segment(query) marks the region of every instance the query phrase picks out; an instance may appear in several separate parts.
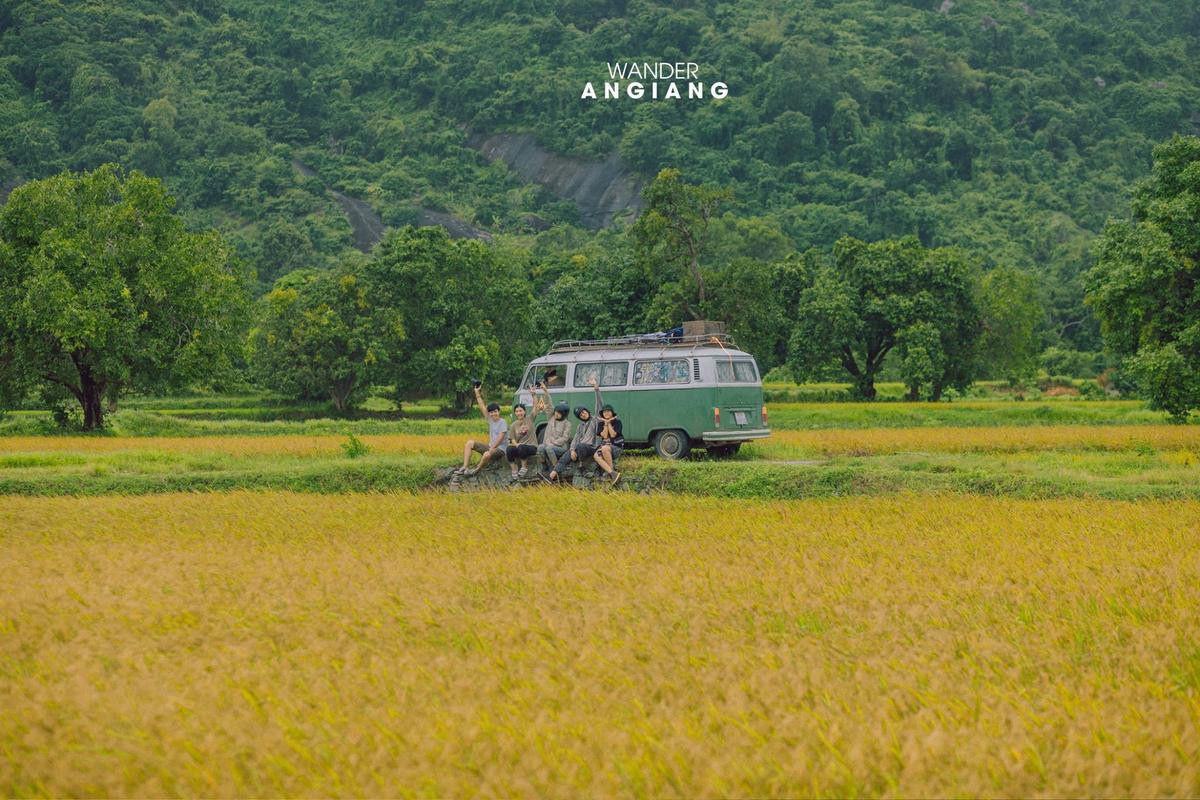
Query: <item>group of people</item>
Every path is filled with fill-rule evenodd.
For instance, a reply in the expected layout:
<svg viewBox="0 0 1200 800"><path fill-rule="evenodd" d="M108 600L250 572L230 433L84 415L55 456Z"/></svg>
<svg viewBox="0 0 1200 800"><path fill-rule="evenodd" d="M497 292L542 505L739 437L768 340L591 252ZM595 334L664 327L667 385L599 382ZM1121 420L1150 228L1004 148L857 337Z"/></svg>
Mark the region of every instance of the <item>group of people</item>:
<svg viewBox="0 0 1200 800"><path fill-rule="evenodd" d="M624 446L621 421L612 406L603 403L597 379L593 377L590 382L595 392L595 410L580 405L572 411L578 422L573 431L568 403L552 404L552 399L544 380L534 387L532 409L520 403L513 405L513 421L511 425L504 421L499 403L484 403L481 384L474 387L476 402L488 425L488 441L469 440L464 447L463 464L455 472L460 475L474 475L493 459L505 458L509 464L513 481L520 480L528 476L531 460L537 459L549 469L548 476L535 466L535 473L554 484L573 461L582 467L592 460L614 485L620 480L620 473L616 469L617 460ZM536 423L538 416L549 411L551 415L545 427L542 443L538 442ZM472 453L481 453L480 461L471 468Z"/></svg>

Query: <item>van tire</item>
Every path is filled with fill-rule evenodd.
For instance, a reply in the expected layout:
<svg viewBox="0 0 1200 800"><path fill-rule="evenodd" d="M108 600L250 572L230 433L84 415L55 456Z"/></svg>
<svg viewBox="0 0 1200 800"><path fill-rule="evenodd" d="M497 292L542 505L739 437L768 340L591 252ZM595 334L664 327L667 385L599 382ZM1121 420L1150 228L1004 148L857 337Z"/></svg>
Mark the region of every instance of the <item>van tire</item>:
<svg viewBox="0 0 1200 800"><path fill-rule="evenodd" d="M539 445L544 443L544 439L545 433L548 423L543 423L536 427L536 440Z"/></svg>
<svg viewBox="0 0 1200 800"><path fill-rule="evenodd" d="M655 433L653 445L657 455L665 459L676 460L685 458L690 452L690 441L686 432L679 429L669 429Z"/></svg>

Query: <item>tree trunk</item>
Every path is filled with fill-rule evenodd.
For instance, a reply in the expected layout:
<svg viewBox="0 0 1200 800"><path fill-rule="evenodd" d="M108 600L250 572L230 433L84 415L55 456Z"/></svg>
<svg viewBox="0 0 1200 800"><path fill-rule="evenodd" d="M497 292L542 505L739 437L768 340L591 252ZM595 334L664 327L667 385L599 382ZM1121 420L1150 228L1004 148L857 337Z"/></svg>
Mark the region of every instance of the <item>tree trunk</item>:
<svg viewBox="0 0 1200 800"><path fill-rule="evenodd" d="M876 390L874 386L874 371L863 371L860 375L856 376L854 383L856 392L863 400L873 401L876 397Z"/></svg>
<svg viewBox="0 0 1200 800"><path fill-rule="evenodd" d="M698 256L694 251L691 256L690 265L690 270L697 285L698 299L698 303L702 308L706 300L706 287L698 263Z"/></svg>
<svg viewBox="0 0 1200 800"><path fill-rule="evenodd" d="M94 430L103 427L103 405L102 400L104 384L95 380L92 375L90 367L80 367L81 389L81 400L84 416L83 429L88 430Z"/></svg>
<svg viewBox="0 0 1200 800"><path fill-rule="evenodd" d="M909 401L914 402L919 401L919 384L915 384L909 387L909 391L906 398Z"/></svg>

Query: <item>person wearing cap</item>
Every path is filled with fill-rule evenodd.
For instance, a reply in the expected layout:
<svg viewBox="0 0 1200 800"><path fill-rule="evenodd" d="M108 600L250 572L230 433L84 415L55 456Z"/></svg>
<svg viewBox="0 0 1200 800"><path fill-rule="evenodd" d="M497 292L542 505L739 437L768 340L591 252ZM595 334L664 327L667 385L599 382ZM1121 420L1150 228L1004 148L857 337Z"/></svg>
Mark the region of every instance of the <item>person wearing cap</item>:
<svg viewBox="0 0 1200 800"><path fill-rule="evenodd" d="M538 450L534 419L523 404L518 403L513 406L514 419L513 423L508 429L508 444L505 450L506 458L510 466L512 480L526 477L528 467L528 459L535 455ZM517 461L521 462L518 470Z"/></svg>
<svg viewBox="0 0 1200 800"><path fill-rule="evenodd" d="M600 408L599 418L597 422L597 447L593 457L596 462L609 478L612 484L616 484L620 478L620 473L615 470L615 463L623 448L624 442L622 431L622 423L611 405L606 404Z"/></svg>
<svg viewBox="0 0 1200 800"><path fill-rule="evenodd" d="M574 414L579 421L567 451L559 459L549 477L554 482L572 461L582 465L595 454L596 447L598 414L602 406L602 400L597 379L593 376L590 381L595 391L595 411L590 411L585 407L581 406L574 408Z"/></svg>
<svg viewBox="0 0 1200 800"><path fill-rule="evenodd" d="M560 458L568 451L571 439L570 407L565 401L553 406L552 414L544 430L542 442L538 447L538 454L545 466L552 470ZM545 383L540 386L545 398L540 401L542 408L551 408L552 399Z"/></svg>

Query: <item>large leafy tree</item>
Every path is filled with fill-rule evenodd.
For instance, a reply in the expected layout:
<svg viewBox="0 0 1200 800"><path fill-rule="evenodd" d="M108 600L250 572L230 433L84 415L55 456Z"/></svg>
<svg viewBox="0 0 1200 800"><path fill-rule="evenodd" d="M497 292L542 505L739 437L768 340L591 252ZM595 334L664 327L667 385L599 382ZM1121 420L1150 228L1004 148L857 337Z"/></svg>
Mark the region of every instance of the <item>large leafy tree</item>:
<svg viewBox="0 0 1200 800"><path fill-rule="evenodd" d="M404 327L397 310L377 306L355 266L349 264L331 271L293 271L276 282L274 289L260 301L259 318L248 339L248 359L255 379L262 385L297 398L329 400L339 412L344 412L363 396L374 378L385 378L404 337Z"/></svg>
<svg viewBox="0 0 1200 800"><path fill-rule="evenodd" d="M1176 136L1154 148L1153 174L1133 191L1132 220L1108 222L1101 237L1098 261L1087 277L1088 301L1097 313L1107 347L1125 359L1149 400L1181 421L1200 405L1200 137Z"/></svg>
<svg viewBox="0 0 1200 800"><path fill-rule="evenodd" d="M685 183L678 169L663 169L643 191L646 208L632 228L638 259L648 271L663 296L675 296L683 312L697 319L707 299L707 289L700 262L708 245L710 224L720 209L732 196L729 189Z"/></svg>
<svg viewBox="0 0 1200 800"><path fill-rule="evenodd" d="M798 379L824 378L831 364L837 364L850 379L858 396L870 400L876 396L874 382L888 355L895 350L900 358L902 375L914 400L923 395L936 400L947 387L965 388L972 378L975 345L979 334L979 317L973 294L973 270L964 255L953 249L926 250L914 237L867 243L846 236L835 245L832 261L813 268L809 285L800 294L787 362Z"/></svg>
<svg viewBox="0 0 1200 800"><path fill-rule="evenodd" d="M384 237L364 271L374 303L396 310L404 321L406 337L389 372L399 398L455 395L465 403L473 377L491 384L518 379L529 355L527 334L536 311L524 268L509 252L469 239L452 240L442 228L405 226Z"/></svg>
<svg viewBox="0 0 1200 800"><path fill-rule="evenodd" d="M68 393L81 405L85 429L103 426L103 397L114 399L124 389L162 389L217 376L227 370L243 331L246 277L236 273L228 251L214 232L191 233L172 212L173 201L159 181L134 172L126 176L113 164L82 174L64 173L18 187L0 212L0 383L40 386L48 396L56 390Z"/></svg>
<svg viewBox="0 0 1200 800"><path fill-rule="evenodd" d="M1035 276L1027 272L1008 267L999 267L990 271L982 278L979 297L983 328L979 346L981 372L985 375L1004 379L1015 385L1031 379L1036 371L1040 349L1040 331L1044 323L1046 312L1040 296Z"/></svg>

